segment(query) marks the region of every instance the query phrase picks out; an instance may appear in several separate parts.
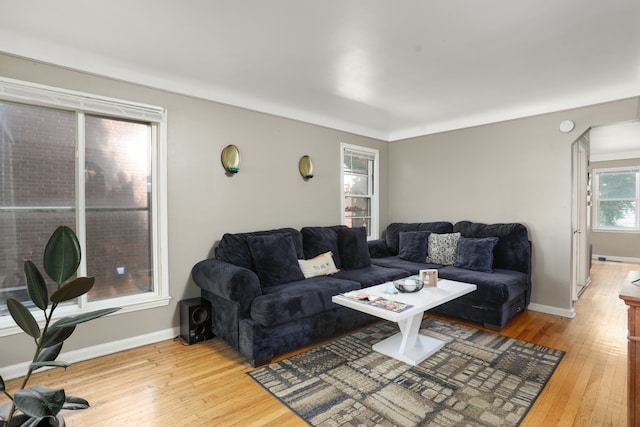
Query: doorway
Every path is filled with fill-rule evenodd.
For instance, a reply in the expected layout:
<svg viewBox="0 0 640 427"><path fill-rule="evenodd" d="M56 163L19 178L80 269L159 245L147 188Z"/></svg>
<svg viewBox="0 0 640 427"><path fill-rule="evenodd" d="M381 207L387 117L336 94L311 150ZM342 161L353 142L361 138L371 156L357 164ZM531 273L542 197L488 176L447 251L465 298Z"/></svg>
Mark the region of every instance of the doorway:
<svg viewBox="0 0 640 427"><path fill-rule="evenodd" d="M572 145L572 220L572 272L571 279L572 283L571 290L572 301L577 301L580 296L591 282L590 273L591 260L590 239L590 226L589 222L591 199L591 181L589 171L590 141L590 130L586 130Z"/></svg>
<svg viewBox="0 0 640 427"><path fill-rule="evenodd" d="M638 179L634 216L636 225L632 228L627 224L602 225L601 221L592 225L592 216L599 217L595 210L599 207L591 205L596 201L594 172L609 168L635 168L640 170L640 120L627 121L601 126L591 127L572 144L572 235L571 296L574 302L591 282L590 271L592 257L608 262L625 262L640 263L640 193L640 179Z"/></svg>

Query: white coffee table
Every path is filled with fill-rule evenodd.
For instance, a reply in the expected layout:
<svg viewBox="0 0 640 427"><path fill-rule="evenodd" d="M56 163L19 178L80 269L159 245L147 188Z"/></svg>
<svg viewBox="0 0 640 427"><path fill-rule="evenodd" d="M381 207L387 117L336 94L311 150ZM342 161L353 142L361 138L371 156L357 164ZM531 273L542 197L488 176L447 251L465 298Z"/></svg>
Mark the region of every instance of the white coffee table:
<svg viewBox="0 0 640 427"><path fill-rule="evenodd" d="M362 289L354 292L369 295L412 305L412 307L400 312L396 312L367 304L340 294L332 297L333 302L380 318L398 323L400 332L374 345L371 349L412 365L417 365L443 347L445 342L419 333L420 325L425 311L476 290L476 285L438 278L437 287L424 288L416 293L405 293L387 294L388 283Z"/></svg>

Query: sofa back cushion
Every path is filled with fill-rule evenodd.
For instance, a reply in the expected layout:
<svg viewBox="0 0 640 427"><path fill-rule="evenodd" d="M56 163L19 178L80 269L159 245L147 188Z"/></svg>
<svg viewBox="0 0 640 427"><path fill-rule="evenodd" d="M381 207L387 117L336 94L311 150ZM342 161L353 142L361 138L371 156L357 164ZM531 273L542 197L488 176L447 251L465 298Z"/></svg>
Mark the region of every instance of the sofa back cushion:
<svg viewBox="0 0 640 427"><path fill-rule="evenodd" d="M390 253L393 255L399 255L399 232L423 231L427 231L435 233L449 233L453 232L453 224L449 222L429 222L427 223L392 223L387 226L385 237L386 243Z"/></svg>
<svg viewBox="0 0 640 427"><path fill-rule="evenodd" d="M454 266L459 268L490 273L493 272L493 261L494 257L493 253L496 245L499 239L498 237L468 238L464 237L460 237L458 241L457 250L457 256L455 260Z"/></svg>
<svg viewBox="0 0 640 427"><path fill-rule="evenodd" d="M283 228L279 229L242 233L225 233L218 246L215 250L215 255L216 259L256 271L252 256L246 239L251 236L259 236L275 234L286 234L290 235L296 251L296 255L298 259L304 258L302 240L302 235L298 230L291 228Z"/></svg>
<svg viewBox="0 0 640 427"><path fill-rule="evenodd" d="M338 229L338 243L341 262L341 267L347 270L351 270L371 266L371 261L367 241L367 230L363 227L356 227L352 228Z"/></svg>
<svg viewBox="0 0 640 427"><path fill-rule="evenodd" d="M454 224L454 230L461 233L462 237L471 238L498 237L498 241L493 252L494 257L493 262L493 268L519 271L530 275L531 249L527 229L523 224L517 223L504 223L490 224L476 223L468 221L462 221Z"/></svg>
<svg viewBox="0 0 640 427"><path fill-rule="evenodd" d="M290 234L284 233L274 233L265 235L247 237L247 243L251 253L255 268L257 274L263 287L277 285L302 280L305 278L298 262L298 258L295 245Z"/></svg>
<svg viewBox="0 0 640 427"><path fill-rule="evenodd" d="M403 231L399 233L399 258L413 262L424 263L427 257L428 243L431 232L425 231Z"/></svg>
<svg viewBox="0 0 640 427"><path fill-rule="evenodd" d="M341 262L338 241L338 230L349 228L344 225L335 225L333 226L322 226L304 227L300 230L303 240L303 251L305 259L311 259L321 254L331 251L336 268L341 268Z"/></svg>

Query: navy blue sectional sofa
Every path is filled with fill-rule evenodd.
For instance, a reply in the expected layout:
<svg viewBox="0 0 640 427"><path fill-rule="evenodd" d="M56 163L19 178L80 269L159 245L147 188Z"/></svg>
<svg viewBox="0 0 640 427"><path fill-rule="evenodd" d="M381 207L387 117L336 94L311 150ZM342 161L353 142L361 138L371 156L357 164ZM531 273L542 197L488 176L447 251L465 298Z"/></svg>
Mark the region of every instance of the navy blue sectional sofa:
<svg viewBox="0 0 640 427"><path fill-rule="evenodd" d="M439 278L454 280L478 285L476 291L437 307L429 311L483 324L486 329L501 330L507 322L529 305L531 296L531 244L526 227L519 223L497 224L485 224L463 221L454 224L447 222L415 223L393 223L387 227L384 239L369 241L372 264L403 269L415 274L422 269L437 269ZM458 244L458 256L453 265L436 264L408 259L400 253L401 236L417 232L442 234L459 233L461 238ZM483 252L478 246L497 236L492 257ZM472 248L469 255L462 258L463 248Z"/></svg>
<svg viewBox="0 0 640 427"><path fill-rule="evenodd" d="M440 277L473 283L479 287L475 292L439 307L438 312L499 329L529 302L531 288L530 271L531 253L526 228L520 224L503 224L487 225L468 222L457 223L437 222L433 223L389 224L384 239L367 242L365 228L349 228L345 226L305 227L300 230L289 228L243 233L225 234L215 249L215 257L198 262L192 269L193 280L201 289L201 296L212 304L212 332L243 354L254 367L268 363L274 356L377 320L366 314L334 304L331 300L333 295L402 278L426 268L438 268ZM428 263L424 259L407 256L407 249L420 252L431 233L438 236L459 233L472 241L483 242L493 239L492 260L491 271L470 270L462 267L475 267L473 257L461 257L473 261L468 265L457 266ZM326 259L331 257L333 272L305 278L297 260Z"/></svg>

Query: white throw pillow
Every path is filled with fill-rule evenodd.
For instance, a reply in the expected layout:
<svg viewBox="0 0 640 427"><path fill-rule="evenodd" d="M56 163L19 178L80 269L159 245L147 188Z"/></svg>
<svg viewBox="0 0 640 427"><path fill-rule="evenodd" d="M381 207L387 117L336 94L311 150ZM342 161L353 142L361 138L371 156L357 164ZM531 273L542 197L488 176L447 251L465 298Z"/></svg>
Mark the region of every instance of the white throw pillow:
<svg viewBox="0 0 640 427"><path fill-rule="evenodd" d="M339 271L336 267L332 257L333 253L330 251L307 260L297 260L305 278L309 278L319 276L331 274L335 273Z"/></svg>

